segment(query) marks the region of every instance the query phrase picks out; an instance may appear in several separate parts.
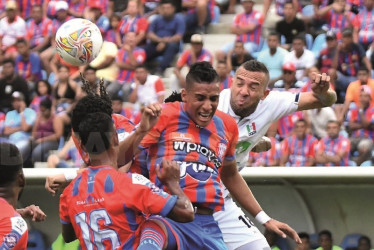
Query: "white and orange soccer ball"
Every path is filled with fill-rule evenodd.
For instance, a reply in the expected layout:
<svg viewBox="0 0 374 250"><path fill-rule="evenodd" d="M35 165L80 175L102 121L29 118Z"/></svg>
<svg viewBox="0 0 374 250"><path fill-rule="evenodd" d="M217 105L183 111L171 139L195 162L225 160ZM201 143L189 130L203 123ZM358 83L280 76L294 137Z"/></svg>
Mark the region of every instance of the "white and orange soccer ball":
<svg viewBox="0 0 374 250"><path fill-rule="evenodd" d="M80 18L76 18L68 21L63 24L57 31L55 39L56 41L56 47L57 51L62 59L68 63L77 66L85 65L89 63L95 59L99 53L101 49L103 43L103 39L101 33L99 29L95 24L88 20Z"/></svg>

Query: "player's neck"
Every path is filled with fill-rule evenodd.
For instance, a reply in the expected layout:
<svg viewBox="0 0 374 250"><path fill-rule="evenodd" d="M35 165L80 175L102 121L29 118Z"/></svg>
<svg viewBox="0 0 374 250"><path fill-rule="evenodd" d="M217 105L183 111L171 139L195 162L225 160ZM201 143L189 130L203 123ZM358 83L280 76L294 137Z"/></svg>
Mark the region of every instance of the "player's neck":
<svg viewBox="0 0 374 250"><path fill-rule="evenodd" d="M18 197L18 196L14 190L13 188L9 187L0 187L0 197L6 200L9 204L15 208L16 208Z"/></svg>
<svg viewBox="0 0 374 250"><path fill-rule="evenodd" d="M117 155L115 155L109 150L100 154L94 155L95 156L90 155L90 166L93 166L91 167L106 165L111 166L115 168L118 168L117 163Z"/></svg>

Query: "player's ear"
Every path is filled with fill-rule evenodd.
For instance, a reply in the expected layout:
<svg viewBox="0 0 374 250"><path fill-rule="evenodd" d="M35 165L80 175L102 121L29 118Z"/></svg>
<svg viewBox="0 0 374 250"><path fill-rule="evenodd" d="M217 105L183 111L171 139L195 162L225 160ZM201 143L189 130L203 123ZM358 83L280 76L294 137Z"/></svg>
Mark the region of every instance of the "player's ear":
<svg viewBox="0 0 374 250"><path fill-rule="evenodd" d="M187 92L185 88L182 88L181 91L181 97L183 102L186 102L187 96Z"/></svg>
<svg viewBox="0 0 374 250"><path fill-rule="evenodd" d="M267 97L270 92L270 90L269 89L265 89L263 97L260 99L263 100Z"/></svg>
<svg viewBox="0 0 374 250"><path fill-rule="evenodd" d="M112 134L112 142L113 146L117 146L119 145L118 134L116 130L114 128L114 132Z"/></svg>
<svg viewBox="0 0 374 250"><path fill-rule="evenodd" d="M19 187L24 188L26 183L24 175L23 170L21 170L18 175L17 177L18 185Z"/></svg>

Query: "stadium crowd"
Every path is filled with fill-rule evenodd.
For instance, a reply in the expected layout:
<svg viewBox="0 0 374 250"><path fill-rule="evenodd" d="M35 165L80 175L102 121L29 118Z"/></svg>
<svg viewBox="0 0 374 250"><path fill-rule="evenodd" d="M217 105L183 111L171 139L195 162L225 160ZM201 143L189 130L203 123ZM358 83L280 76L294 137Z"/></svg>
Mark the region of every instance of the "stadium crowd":
<svg viewBox="0 0 374 250"><path fill-rule="evenodd" d="M163 81L168 83L168 89L177 91L185 86L184 70L196 61L207 61L213 64L221 79L221 89L230 88L233 72L244 62L251 59L257 59L265 64L270 72L270 88L274 91L302 92L310 90L310 77L313 72L324 72L331 76L331 84L338 94L338 102L332 107L293 113L272 125L268 132L273 147L269 152L252 153L247 166L373 166L374 83L372 67L374 63L374 41L374 0L366 0L362 3L341 0L304 2L300 1L276 1L276 22L266 30L264 24L271 1L265 0L262 13L254 9L254 0L241 0L242 12L236 14L230 30L236 37L232 43L223 45L219 51L210 51L204 45L204 36L210 23L217 22L220 12L233 13L236 2L207 0L199 1L136 1L84 0L56 1L31 0L27 1L4 1L0 3L1 18L0 25L0 65L1 69L0 90L0 140L15 143L30 166L37 162L46 162L51 151L60 149L59 153L49 158L49 167L67 166L64 159L72 158L76 166L80 161L69 140L71 110L79 99L85 95L81 87L80 71L93 85L102 78L112 99L114 111L124 115L136 124L140 121L142 108L149 103L164 101L166 91ZM105 40L99 57L88 66L77 67L64 62L56 52L54 39L57 29L68 19L85 17L97 24ZM166 68L174 67L173 74L166 74ZM254 124L247 129L249 133L257 129ZM136 104L122 106L124 102Z"/></svg>

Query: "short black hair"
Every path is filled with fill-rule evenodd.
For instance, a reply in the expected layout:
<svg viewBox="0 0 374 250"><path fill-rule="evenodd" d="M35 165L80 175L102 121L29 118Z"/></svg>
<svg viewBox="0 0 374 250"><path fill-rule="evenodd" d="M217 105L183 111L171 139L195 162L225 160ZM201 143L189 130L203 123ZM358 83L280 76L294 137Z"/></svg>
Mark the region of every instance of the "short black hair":
<svg viewBox="0 0 374 250"><path fill-rule="evenodd" d="M268 36L268 38L271 36L276 36L279 42L280 40L280 34L274 31L272 32L270 32Z"/></svg>
<svg viewBox="0 0 374 250"><path fill-rule="evenodd" d="M304 232L299 232L298 234L299 238L304 239L302 238L310 240L310 237L308 233Z"/></svg>
<svg viewBox="0 0 374 250"><path fill-rule="evenodd" d="M174 1L170 0L161 0L160 3L160 5L165 4L171 4L174 8L175 6L175 5Z"/></svg>
<svg viewBox="0 0 374 250"><path fill-rule="evenodd" d="M8 143L0 143L0 187L5 187L15 181L18 173L22 170L23 166L23 161L21 153L15 145Z"/></svg>
<svg viewBox="0 0 374 250"><path fill-rule="evenodd" d="M95 72L98 70L96 68L89 65L86 67L85 66L84 72L91 70Z"/></svg>
<svg viewBox="0 0 374 250"><path fill-rule="evenodd" d="M79 126L79 130L78 134L82 143L85 147L87 152L90 154L100 154L104 152L109 149L111 142L111 138L113 131L114 133L113 121L110 115L102 112L97 112L95 113L88 113L85 117L81 119Z"/></svg>
<svg viewBox="0 0 374 250"><path fill-rule="evenodd" d="M174 102L182 102L182 98L181 93L176 92L178 91L173 91L171 95L167 97L164 101L165 103Z"/></svg>
<svg viewBox="0 0 374 250"><path fill-rule="evenodd" d="M302 32L298 34L293 38L293 41L297 40L301 40L305 46L306 44L305 34L306 33Z"/></svg>
<svg viewBox="0 0 374 250"><path fill-rule="evenodd" d="M369 237L365 235L363 235L359 238L358 242L362 241L366 241L371 249L371 241Z"/></svg>
<svg viewBox="0 0 374 250"><path fill-rule="evenodd" d="M122 96L121 96L117 94L116 94L111 97L111 101L119 101L123 102L123 100Z"/></svg>
<svg viewBox="0 0 374 250"><path fill-rule="evenodd" d="M40 107L42 107L42 106L46 108L47 109L51 109L52 105L52 100L51 102L50 98L47 97L43 99L40 103Z"/></svg>
<svg viewBox="0 0 374 250"><path fill-rule="evenodd" d="M219 81L219 77L216 71L209 62L199 62L192 64L188 73L186 77L186 89L190 89L193 85L195 83L205 83L209 84L213 83L218 83Z"/></svg>
<svg viewBox="0 0 374 250"><path fill-rule="evenodd" d="M19 44L23 44L28 45L28 43L26 39L22 38L18 38L16 41L16 45Z"/></svg>
<svg viewBox="0 0 374 250"><path fill-rule="evenodd" d="M269 76L269 72L266 66L261 62L254 59L245 62L241 65L245 70L253 72L262 72Z"/></svg>
<svg viewBox="0 0 374 250"><path fill-rule="evenodd" d="M302 122L303 123L306 125L307 125L307 121L303 118L301 118L297 120L296 123Z"/></svg>
<svg viewBox="0 0 374 250"><path fill-rule="evenodd" d="M369 73L369 69L367 68L365 64L361 64L358 70L359 71L367 71L365 72Z"/></svg>
<svg viewBox="0 0 374 250"><path fill-rule="evenodd" d="M339 121L335 120L328 120L327 125L331 123L337 124L339 126L340 125Z"/></svg>
<svg viewBox="0 0 374 250"><path fill-rule="evenodd" d="M3 60L3 65L9 63L14 67L15 67L15 61L13 59L9 58Z"/></svg>
<svg viewBox="0 0 374 250"><path fill-rule="evenodd" d="M41 82L43 82L47 88L47 91L48 95L51 95L52 91L52 87L48 81L46 80L39 80L36 85L36 86L35 90L38 96L40 96L40 93L38 89L38 84Z"/></svg>
<svg viewBox="0 0 374 250"><path fill-rule="evenodd" d="M320 237L323 235L327 236L328 238L332 239L332 233L328 230L323 230L319 232L318 235Z"/></svg>

